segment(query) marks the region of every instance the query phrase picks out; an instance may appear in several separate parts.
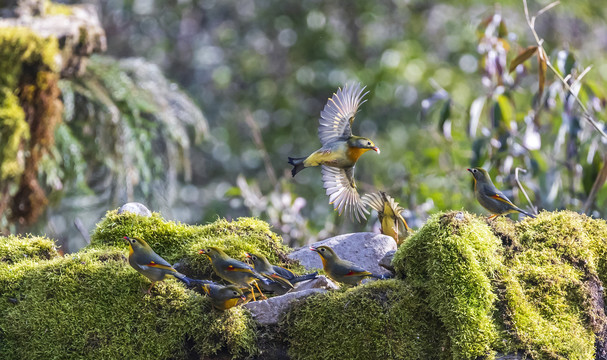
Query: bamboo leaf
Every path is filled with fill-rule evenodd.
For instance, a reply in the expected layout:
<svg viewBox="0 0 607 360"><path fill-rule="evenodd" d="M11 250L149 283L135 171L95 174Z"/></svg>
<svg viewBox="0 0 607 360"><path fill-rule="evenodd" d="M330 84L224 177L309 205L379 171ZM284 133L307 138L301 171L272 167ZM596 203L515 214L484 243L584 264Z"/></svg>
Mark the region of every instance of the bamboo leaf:
<svg viewBox="0 0 607 360"><path fill-rule="evenodd" d="M519 65L531 57L536 52L538 47L536 46L529 46L524 50L515 58L512 60L509 68L509 72L511 72L515 70L518 65Z"/></svg>

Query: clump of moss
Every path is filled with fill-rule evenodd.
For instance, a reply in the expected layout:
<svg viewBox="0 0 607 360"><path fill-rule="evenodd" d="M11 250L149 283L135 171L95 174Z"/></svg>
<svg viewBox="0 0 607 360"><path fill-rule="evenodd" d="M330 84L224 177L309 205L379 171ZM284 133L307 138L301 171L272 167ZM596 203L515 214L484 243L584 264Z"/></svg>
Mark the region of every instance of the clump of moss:
<svg viewBox="0 0 607 360"><path fill-rule="evenodd" d="M398 276L407 280L442 322L450 341L448 345L454 359L467 359L490 354L492 350L492 344L498 339L498 332L492 318L496 296L492 288L492 281L501 263L500 242L482 220L463 212L451 212L444 214L436 214L429 219L425 226L399 248L395 254L393 264Z"/></svg>
<svg viewBox="0 0 607 360"><path fill-rule="evenodd" d="M13 235L5 237L0 236L0 262L11 264L26 259L30 259L35 261L40 260L46 260L59 256L58 252L54 242L47 238L36 236L21 237Z"/></svg>
<svg viewBox="0 0 607 360"><path fill-rule="evenodd" d="M208 357L220 353L236 358L244 358L257 353L254 324L247 312L240 307L223 312L214 311L208 299L172 280L158 283L149 297L142 292L149 282L127 264L123 252L116 249L88 249L75 254L43 261L25 260L9 265L0 263L0 358L8 359L64 357L88 359L111 358L155 359L185 358L189 356Z"/></svg>
<svg viewBox="0 0 607 360"><path fill-rule="evenodd" d="M281 325L286 333L286 338L289 345L289 355L294 359L424 359L449 357L445 351L448 341L438 319L432 313L411 287L405 281L394 280L376 281L342 291L333 291L311 297L299 303L287 315Z"/></svg>
<svg viewBox="0 0 607 360"><path fill-rule="evenodd" d="M509 250L504 265L507 270L503 277L505 285L505 300L507 304L507 318L523 349L534 358L541 359L565 358L572 359L583 359L594 358L596 334L602 333L605 329L605 315L600 297L601 280L605 280L604 274L596 272L604 266L601 258L607 249L606 243L607 227L603 220L594 220L570 211L553 212L542 212L537 219L516 223L517 240L520 244L520 248Z"/></svg>
<svg viewBox="0 0 607 360"><path fill-rule="evenodd" d="M198 250L208 246L216 246L222 248L229 255L242 261L246 259L244 252L258 253L265 256L273 263L287 266L299 273L303 271L302 267L293 263L286 258L290 248L283 244L281 238L271 231L269 226L266 222L252 218L241 218L231 222L224 219L220 219L210 224L202 226L192 226L164 220L158 213L154 213L149 217L144 217L128 212L119 215L116 211L110 211L98 225L91 239L91 246L116 246L127 249L128 245L123 239L124 236L135 236L147 241L154 250L168 261L172 263L179 261L187 270L188 275L203 278L210 278L213 272L206 256L198 254Z"/></svg>

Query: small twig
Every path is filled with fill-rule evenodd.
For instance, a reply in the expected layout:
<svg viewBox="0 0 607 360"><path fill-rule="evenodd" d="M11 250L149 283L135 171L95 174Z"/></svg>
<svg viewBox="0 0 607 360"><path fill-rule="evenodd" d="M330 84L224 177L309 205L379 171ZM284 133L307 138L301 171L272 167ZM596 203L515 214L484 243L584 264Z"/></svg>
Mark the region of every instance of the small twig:
<svg viewBox="0 0 607 360"><path fill-rule="evenodd" d="M595 199L598 192L603 186L607 180L607 156L603 155L603 165L598 175L584 204L582 209L584 213L588 213L593 205Z"/></svg>
<svg viewBox="0 0 607 360"><path fill-rule="evenodd" d="M278 184L277 177L276 177L274 169L271 163L270 157L263 141L260 130L249 111L246 111L245 116L244 114L245 121L249 127L254 141L257 148L261 154L263 159L266 172L270 181L275 188Z"/></svg>
<svg viewBox="0 0 607 360"><path fill-rule="evenodd" d="M538 213L537 208L534 206L526 192L521 183L519 180L519 174L518 176L519 171L521 171L526 174L527 170L522 168L516 167L515 170L515 180L519 188L523 194L530 205L533 212L536 216Z"/></svg>
<svg viewBox="0 0 607 360"><path fill-rule="evenodd" d="M537 17L560 3L559 1L554 2L541 9L536 16L530 17L528 8L527 1L523 0L525 17L538 46L538 51L540 54L546 61L547 66L561 82L566 90L571 94L583 111L583 118L589 122L601 136L607 139L607 135L599 126L595 119L592 117L584 104L574 92L568 83L554 67L549 60L543 47L542 48L543 39L540 39L535 29L535 21ZM583 74L587 73L586 69Z"/></svg>

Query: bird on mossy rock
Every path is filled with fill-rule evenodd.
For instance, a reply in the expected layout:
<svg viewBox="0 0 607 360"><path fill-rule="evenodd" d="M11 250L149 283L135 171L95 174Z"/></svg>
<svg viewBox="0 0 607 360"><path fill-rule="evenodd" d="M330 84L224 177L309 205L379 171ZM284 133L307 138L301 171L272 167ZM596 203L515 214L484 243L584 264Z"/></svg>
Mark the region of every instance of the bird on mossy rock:
<svg viewBox="0 0 607 360"><path fill-rule="evenodd" d="M386 279L390 276L382 275L376 275L349 261L339 258L332 248L322 245L324 246L310 247L310 250L318 253L321 259L325 273L334 281L351 285L357 285L361 283L364 278L371 277L381 279Z"/></svg>
<svg viewBox="0 0 607 360"><path fill-rule="evenodd" d="M246 298L242 290L238 287L234 285L223 286L223 285L210 282L209 283L203 284L202 288L205 293L210 299L212 304L216 309L221 310L226 310L235 306L238 305L239 301L246 301Z"/></svg>
<svg viewBox="0 0 607 360"><path fill-rule="evenodd" d="M391 197L381 190L376 193L366 194L362 197L362 201L373 209L377 211L378 215L378 219L381 225L380 229L381 233L390 236L396 241L397 245L400 245L412 231L401 213L404 209Z"/></svg>
<svg viewBox="0 0 607 360"><path fill-rule="evenodd" d="M515 205L499 190L493 184L489 174L485 169L476 166L475 168L467 169L473 176L474 180L474 191L476 198L480 204L492 214L488 219L491 220L499 216L511 213L520 212L532 218L535 218L535 216L521 209Z"/></svg>
<svg viewBox="0 0 607 360"><path fill-rule="evenodd" d="M128 262L134 269L148 278L152 282L146 293L149 294L156 282L164 280L167 277L174 277L189 286L195 283L203 283L206 281L200 280L192 279L174 269L173 266L153 251L147 243L141 239L136 237L128 237L123 237L129 242L129 251Z"/></svg>
<svg viewBox="0 0 607 360"><path fill-rule="evenodd" d="M292 289L294 285L299 282L313 279L317 277L317 272L299 276L295 275L294 273L287 269L276 265L272 265L264 256L250 253L246 253L246 256L251 259L255 270L256 271L271 281L267 282L261 284L265 291L268 291L278 295L282 295Z"/></svg>
<svg viewBox="0 0 607 360"><path fill-rule="evenodd" d="M296 158L288 157L289 164L293 165L292 176L307 167L322 166L323 185L335 209L341 215L344 211L359 221L366 218L367 209L361 201L354 178L354 167L360 156L371 149L379 154L380 150L370 139L353 135L351 126L359 106L367 100L361 100L366 94L360 84L356 83L339 89L328 101L321 113L318 134L322 147L307 157Z"/></svg>
<svg viewBox="0 0 607 360"><path fill-rule="evenodd" d="M209 248L199 250L199 254L203 254L208 257L215 272L218 276L227 281L241 287L253 289L252 283L256 286L263 298L265 297L259 288L257 281L258 280L263 282L265 280L263 276L256 272L252 267L245 263L229 257L224 251L216 247L207 247ZM256 300L253 291L253 300Z"/></svg>

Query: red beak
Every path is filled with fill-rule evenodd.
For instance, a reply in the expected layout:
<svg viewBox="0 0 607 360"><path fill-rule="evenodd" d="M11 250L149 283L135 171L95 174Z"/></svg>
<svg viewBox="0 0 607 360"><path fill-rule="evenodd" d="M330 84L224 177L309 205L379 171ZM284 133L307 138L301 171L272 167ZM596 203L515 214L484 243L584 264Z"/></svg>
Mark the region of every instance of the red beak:
<svg viewBox="0 0 607 360"><path fill-rule="evenodd" d="M201 249L201 250L198 251L199 254L205 254L205 251Z"/></svg>
<svg viewBox="0 0 607 360"><path fill-rule="evenodd" d="M378 147L374 147L373 150L377 152L379 155L380 153L380 149Z"/></svg>
<svg viewBox="0 0 607 360"><path fill-rule="evenodd" d="M245 255L247 258L251 258L251 255L249 253L245 253Z"/></svg>
<svg viewBox="0 0 607 360"><path fill-rule="evenodd" d="M129 237L127 236L122 237L127 240L129 240Z"/></svg>
<svg viewBox="0 0 607 360"><path fill-rule="evenodd" d="M316 251L314 252L318 251L314 248L310 246L309 249L312 251Z"/></svg>
<svg viewBox="0 0 607 360"><path fill-rule="evenodd" d="M468 168L467 171L472 172L472 169Z"/></svg>

